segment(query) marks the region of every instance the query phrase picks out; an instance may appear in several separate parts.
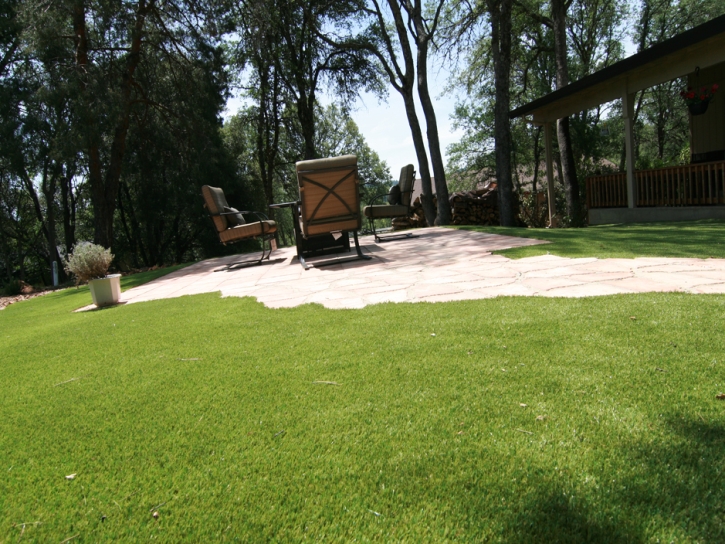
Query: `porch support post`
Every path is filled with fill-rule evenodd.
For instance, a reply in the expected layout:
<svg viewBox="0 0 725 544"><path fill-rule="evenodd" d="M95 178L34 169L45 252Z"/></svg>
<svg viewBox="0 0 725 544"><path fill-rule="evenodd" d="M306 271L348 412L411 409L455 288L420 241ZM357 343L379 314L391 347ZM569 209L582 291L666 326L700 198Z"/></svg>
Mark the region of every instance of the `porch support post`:
<svg viewBox="0 0 725 544"><path fill-rule="evenodd" d="M549 226L552 228L556 227L556 211L555 194L553 172L552 134L552 124L548 121L544 123L545 148L546 162L547 189L549 216Z"/></svg>
<svg viewBox="0 0 725 544"><path fill-rule="evenodd" d="M634 164L635 157L634 150L634 136L633 132L634 124L634 108L635 94L627 93L625 88L622 98L625 132L625 147L626 163L627 185L627 196L628 208L635 208L637 199L636 182Z"/></svg>

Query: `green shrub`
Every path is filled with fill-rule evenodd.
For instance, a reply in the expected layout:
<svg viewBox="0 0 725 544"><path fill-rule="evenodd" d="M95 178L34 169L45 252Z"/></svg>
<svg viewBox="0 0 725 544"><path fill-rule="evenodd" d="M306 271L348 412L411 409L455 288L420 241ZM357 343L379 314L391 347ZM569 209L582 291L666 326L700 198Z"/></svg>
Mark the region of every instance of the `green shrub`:
<svg viewBox="0 0 725 544"><path fill-rule="evenodd" d="M65 270L76 277L76 284L87 282L91 280L105 277L107 273L114 256L111 254L110 249L106 249L101 246L88 242L81 242L75 245L65 265Z"/></svg>
<svg viewBox="0 0 725 544"><path fill-rule="evenodd" d="M22 293L22 288L23 286L21 280L12 280L3 287L2 292L4 296L16 296Z"/></svg>

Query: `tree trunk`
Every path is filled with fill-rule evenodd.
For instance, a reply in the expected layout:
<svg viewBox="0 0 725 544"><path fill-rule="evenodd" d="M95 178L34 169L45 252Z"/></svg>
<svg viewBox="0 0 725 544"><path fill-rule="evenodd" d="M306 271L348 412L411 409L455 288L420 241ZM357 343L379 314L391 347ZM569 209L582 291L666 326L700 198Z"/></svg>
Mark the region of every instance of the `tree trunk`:
<svg viewBox="0 0 725 544"><path fill-rule="evenodd" d="M305 147L304 156L304 160L318 159L315 144L315 131L314 108L315 99L313 93L308 97L302 93L297 101L298 113L298 118L300 122Z"/></svg>
<svg viewBox="0 0 725 544"><path fill-rule="evenodd" d="M61 180L61 197L64 233L64 241L66 253L70 253L75 243L75 226L76 204L76 199L73 193L72 181L73 175L67 171L66 174Z"/></svg>
<svg viewBox="0 0 725 544"><path fill-rule="evenodd" d="M436 189L437 207L437 217L434 224L447 225L451 223L452 215L442 155L440 149L437 122L434 108L429 94L427 78L427 63L428 39L426 38L423 44L418 41L417 69L417 84L419 96L427 126L427 137Z"/></svg>
<svg viewBox="0 0 725 544"><path fill-rule="evenodd" d="M41 187L45 198L46 208L46 235L48 246L48 259L49 269L52 270L53 262L57 262L59 279L61 283L66 280L66 276L61 257L58 251L57 244L56 211L56 199L58 175L58 171L50 172L46 170L44 173ZM55 167L57 165L52 165L51 168Z"/></svg>
<svg viewBox="0 0 725 544"><path fill-rule="evenodd" d="M568 117L558 120L557 125L557 138L561 157L563 181L566 195L567 213L573 226L581 226L582 222L579 186L571 141ZM552 0L551 5L553 27L556 68L556 76L557 90L569 84L566 33L566 12L567 8L565 0Z"/></svg>
<svg viewBox="0 0 725 544"><path fill-rule="evenodd" d="M429 93L427 77L427 66L428 48L437 24L435 20L429 27L424 20L421 0L402 0L401 4L411 19L415 30L414 35L417 51L417 57L416 64L418 93L426 123L426 131L433 175L435 181L437 204L437 216L434 224L447 225L451 223L452 217L444 166L440 146L435 110ZM439 10L444 0L439 0Z"/></svg>
<svg viewBox="0 0 725 544"><path fill-rule="evenodd" d="M393 16L399 43L399 50L403 57L404 63L404 72L395 58L396 50L388 34L382 10L376 0L372 0L375 7L388 59L378 50L373 51L383 65L392 85L403 97L406 113L414 144L421 183L421 203L428 226L434 226L436 218L436 210L433 204L433 199L429 163L421 128L415 108L413 89L415 82L415 71L412 51L408 37L408 29L402 16L401 7L398 0L386 0Z"/></svg>
<svg viewBox="0 0 725 544"><path fill-rule="evenodd" d="M426 220L427 226L434 226L437 214L433 202L432 187L428 159L420 125L415 108L412 89L405 89L406 92L401 93L404 99L405 107L406 112L413 139L421 180L421 202Z"/></svg>
<svg viewBox="0 0 725 544"><path fill-rule="evenodd" d="M131 97L134 73L141 59L142 38L147 14L153 7L154 1L139 0L136 13L127 64L121 78L120 89L121 111L117 119L110 151L110 161L104 177L102 170L99 136L96 132L94 117L95 113L84 108L89 160L89 178L94 216L94 241L109 249L113 244L113 222L126 145L126 138L129 126L132 102ZM88 91L84 78L88 72L89 59L88 55L89 47L86 24L85 4L80 0L75 6L73 19L76 49L76 66L80 74L82 94ZM93 101L88 97L85 106Z"/></svg>
<svg viewBox="0 0 725 544"><path fill-rule="evenodd" d="M498 200L500 216L500 225L505 226L515 226L515 220L511 163L511 135L509 115L510 103L511 17L511 0L489 1L489 11L491 16L492 36L492 53L494 65L495 89L495 124L494 129L496 172L496 176L498 187Z"/></svg>

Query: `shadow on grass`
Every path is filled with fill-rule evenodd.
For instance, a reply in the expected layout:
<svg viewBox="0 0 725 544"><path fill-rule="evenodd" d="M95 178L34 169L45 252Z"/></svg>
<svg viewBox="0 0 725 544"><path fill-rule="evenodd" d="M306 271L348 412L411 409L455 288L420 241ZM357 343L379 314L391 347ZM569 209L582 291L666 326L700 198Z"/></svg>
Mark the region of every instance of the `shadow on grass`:
<svg viewBox="0 0 725 544"><path fill-rule="evenodd" d="M536 493L526 504L523 510L511 519L505 530L505 541L514 544L528 544L533 542L550 543L579 543L600 544L637 543L646 541L641 537L630 533L620 524L611 519L595 519L605 517L601 511L598 516L590 508L577 504L575 497L567 496L563 490L547 488Z"/></svg>
<svg viewBox="0 0 725 544"><path fill-rule="evenodd" d="M666 418L664 426L668 430L653 443L646 439L607 454L607 463L618 467L617 482L601 482L601 493L573 498L577 493L557 487L554 482L543 480L533 484L536 488L521 510L511 514L506 523L506 541L515 543L534 542L578 542L601 543L609 542L682 541L725 542L725 488L722 484L721 477L725 461L725 425L719 422L708 422L688 416L674 415Z"/></svg>

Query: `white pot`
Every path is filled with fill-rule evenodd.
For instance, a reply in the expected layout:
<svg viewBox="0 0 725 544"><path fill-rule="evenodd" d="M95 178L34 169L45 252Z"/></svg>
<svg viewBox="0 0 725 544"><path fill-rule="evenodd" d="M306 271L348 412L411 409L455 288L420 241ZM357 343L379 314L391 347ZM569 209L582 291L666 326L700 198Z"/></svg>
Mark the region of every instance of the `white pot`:
<svg viewBox="0 0 725 544"><path fill-rule="evenodd" d="M88 281L94 304L98 307L109 306L119 303L121 293L120 282L121 274L113 274L102 278Z"/></svg>

